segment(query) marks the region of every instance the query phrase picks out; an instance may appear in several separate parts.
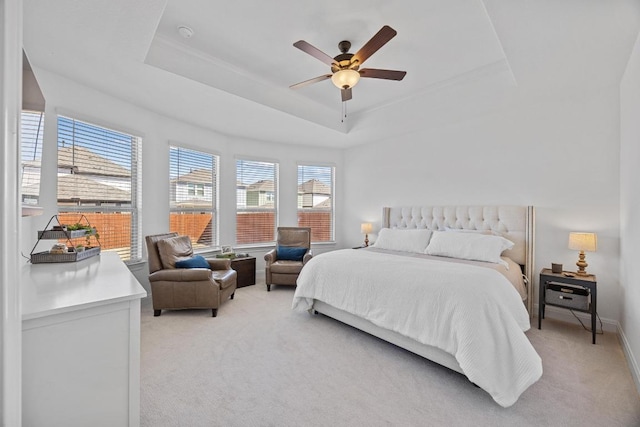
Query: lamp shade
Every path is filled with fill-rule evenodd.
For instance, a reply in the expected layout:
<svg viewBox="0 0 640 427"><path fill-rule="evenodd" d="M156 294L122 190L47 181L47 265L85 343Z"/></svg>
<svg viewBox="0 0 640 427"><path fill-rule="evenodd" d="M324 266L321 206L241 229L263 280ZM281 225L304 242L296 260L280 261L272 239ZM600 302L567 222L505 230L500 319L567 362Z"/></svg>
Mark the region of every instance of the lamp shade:
<svg viewBox="0 0 640 427"><path fill-rule="evenodd" d="M358 82L360 78L359 72L351 69L343 69L345 70L340 70L334 73L331 78L332 81L335 86L341 89L348 88L353 88Z"/></svg>
<svg viewBox="0 0 640 427"><path fill-rule="evenodd" d="M569 236L569 243L568 245L569 249L581 251L588 251L595 252L597 248L597 237L595 233L577 232L571 232Z"/></svg>
<svg viewBox="0 0 640 427"><path fill-rule="evenodd" d="M370 223L362 223L361 226L361 233L363 234L367 234L371 233L372 229L372 224Z"/></svg>

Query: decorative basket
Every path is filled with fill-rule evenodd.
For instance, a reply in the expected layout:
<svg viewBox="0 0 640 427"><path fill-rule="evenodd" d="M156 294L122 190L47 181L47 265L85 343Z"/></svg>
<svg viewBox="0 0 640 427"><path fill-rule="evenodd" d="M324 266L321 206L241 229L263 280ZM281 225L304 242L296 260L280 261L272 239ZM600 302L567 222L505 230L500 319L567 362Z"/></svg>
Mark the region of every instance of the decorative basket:
<svg viewBox="0 0 640 427"><path fill-rule="evenodd" d="M38 239L52 240L55 239L79 238L94 235L93 231L82 229L84 230L74 230L70 231L58 230L50 230L38 231Z"/></svg>
<svg viewBox="0 0 640 427"><path fill-rule="evenodd" d="M91 248L87 248L83 251L79 252L76 251L72 252L67 252L60 254L54 254L47 251L31 254L31 264L46 263L53 263L74 262L89 258L100 254L100 247L93 247ZM62 230L60 233L64 233Z"/></svg>
<svg viewBox="0 0 640 427"><path fill-rule="evenodd" d="M83 214L79 220L84 222L88 225L81 225L79 221L73 228L79 228L71 230L61 225L57 215L51 217L44 230L38 231L38 239L31 252L30 257L31 263L35 264L40 263L52 263L75 262L95 256L100 253L100 245L96 228L90 226L89 222ZM53 246L55 250L33 253L41 240L66 240L68 245L72 247L77 245L71 239L87 238L86 243L89 244L91 235L93 236L98 245L81 251L74 250L70 252L65 250L66 246L60 243ZM48 228L54 220L59 225L53 225L52 229ZM61 252L57 252L58 248ZM62 246L60 248L55 247Z"/></svg>

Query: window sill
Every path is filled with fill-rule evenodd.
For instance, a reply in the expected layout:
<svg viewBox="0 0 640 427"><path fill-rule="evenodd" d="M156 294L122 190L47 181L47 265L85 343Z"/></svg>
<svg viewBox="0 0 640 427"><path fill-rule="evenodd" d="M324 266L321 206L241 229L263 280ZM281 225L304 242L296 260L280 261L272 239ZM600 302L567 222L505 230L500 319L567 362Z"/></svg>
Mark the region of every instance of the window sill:
<svg viewBox="0 0 640 427"><path fill-rule="evenodd" d="M32 216L38 216L43 214L43 208L38 206L30 205L26 204L22 204L22 212L21 216L23 217Z"/></svg>
<svg viewBox="0 0 640 427"><path fill-rule="evenodd" d="M259 244L247 245L243 245L233 246L233 252L248 252L254 250L260 251L262 250L267 251L272 249L276 246L276 242L269 242L271 243ZM221 253L220 248L207 248L209 249L194 250L194 254L203 255L212 255L216 254ZM311 247L333 246L337 245L335 241L328 242L312 242Z"/></svg>

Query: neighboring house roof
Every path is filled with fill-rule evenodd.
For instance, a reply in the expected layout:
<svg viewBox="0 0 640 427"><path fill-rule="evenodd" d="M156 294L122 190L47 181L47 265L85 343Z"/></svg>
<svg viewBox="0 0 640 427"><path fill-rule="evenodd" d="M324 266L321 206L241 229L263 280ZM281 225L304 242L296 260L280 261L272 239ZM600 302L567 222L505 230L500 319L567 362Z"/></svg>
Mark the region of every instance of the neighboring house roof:
<svg viewBox="0 0 640 427"><path fill-rule="evenodd" d="M131 171L99 155L86 148L77 146L69 146L67 147L58 147L58 167L68 169L75 168L75 174L86 175L95 175L121 177L131 177Z"/></svg>
<svg viewBox="0 0 640 427"><path fill-rule="evenodd" d="M130 202L132 195L128 192L115 187L104 184L83 176L70 174L68 175L58 175L58 200L63 202L80 200L85 201L118 202Z"/></svg>
<svg viewBox="0 0 640 427"><path fill-rule="evenodd" d="M298 193L307 194L322 194L331 195L331 188L326 184L316 179L312 179L298 185Z"/></svg>
<svg viewBox="0 0 640 427"><path fill-rule="evenodd" d="M328 198L323 201L315 205L314 208L331 208L331 198Z"/></svg>
<svg viewBox="0 0 640 427"><path fill-rule="evenodd" d="M212 171L205 169L196 169L186 174L178 176L178 177L171 180L171 182L181 182L210 184L212 184Z"/></svg>
<svg viewBox="0 0 640 427"><path fill-rule="evenodd" d="M247 187L247 191L252 191L273 192L274 190L274 182L270 180L261 180L252 184Z"/></svg>

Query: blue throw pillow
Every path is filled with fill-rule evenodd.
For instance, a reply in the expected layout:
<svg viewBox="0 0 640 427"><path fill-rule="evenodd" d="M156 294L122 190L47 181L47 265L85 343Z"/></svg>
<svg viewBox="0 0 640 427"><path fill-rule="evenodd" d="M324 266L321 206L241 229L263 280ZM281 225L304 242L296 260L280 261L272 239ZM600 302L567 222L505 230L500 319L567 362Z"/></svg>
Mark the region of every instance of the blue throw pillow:
<svg viewBox="0 0 640 427"><path fill-rule="evenodd" d="M277 259L281 260L302 261L304 256L307 251L307 248L301 247L295 247L277 246Z"/></svg>
<svg viewBox="0 0 640 427"><path fill-rule="evenodd" d="M176 268L210 268L209 264L203 256L196 255L191 258L186 259L178 261L177 260L175 264Z"/></svg>

